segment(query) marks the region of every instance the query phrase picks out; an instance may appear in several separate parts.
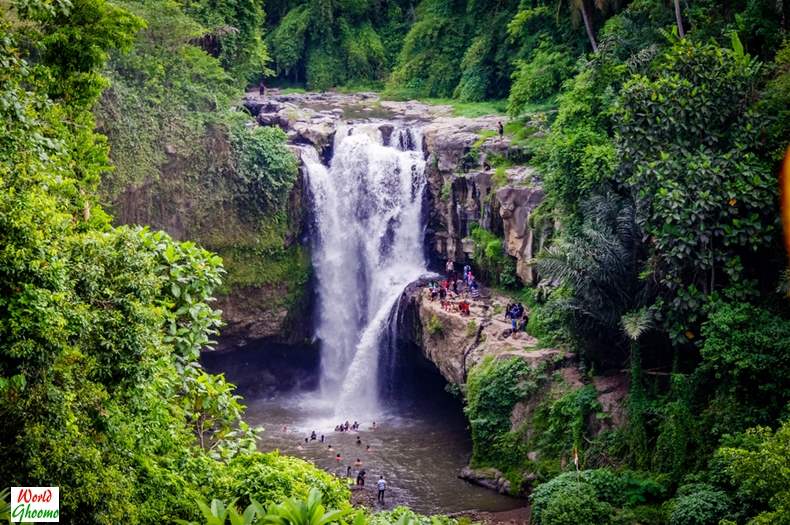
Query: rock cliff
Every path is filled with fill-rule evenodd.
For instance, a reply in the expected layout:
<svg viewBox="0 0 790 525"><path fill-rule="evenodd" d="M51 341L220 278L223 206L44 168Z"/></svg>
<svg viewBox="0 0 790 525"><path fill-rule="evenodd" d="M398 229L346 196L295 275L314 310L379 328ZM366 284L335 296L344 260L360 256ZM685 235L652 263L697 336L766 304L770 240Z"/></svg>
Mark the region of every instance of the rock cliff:
<svg viewBox="0 0 790 525"><path fill-rule="evenodd" d="M429 257L436 261L449 258L459 263L469 261L474 248L469 236L472 225L478 224L504 237L506 253L515 259L517 276L525 283L535 283L536 277L531 261L550 229L543 225L533 226L532 213L544 198L539 175L525 163L528 157L522 146L513 144L510 138L493 135L502 116L487 116L474 118L454 117L450 106L430 105L414 101L405 102L383 101L374 93L344 94L326 93L282 94L274 91L264 98L253 92L247 94L244 104L260 125L279 126L286 132L292 144L314 146L325 160L331 159L334 134L338 124L358 121L380 122L382 134L386 137L392 130L391 120L403 120L421 124L423 150L427 160L428 193L426 246Z"/></svg>
<svg viewBox="0 0 790 525"><path fill-rule="evenodd" d="M504 493L516 495L527 495L538 478L537 466L542 460L559 464L570 461L569 457L548 454L539 447L541 426L539 419L552 404L562 397L579 391L588 384L592 386L599 412L585 423L591 436L622 424L624 402L628 387L626 374L598 376L589 381L584 381L574 354L560 348L543 348L535 338L524 332L512 333L503 313L509 298L487 291L480 300L472 301L469 316L464 316L452 308L443 307L438 299L432 300L423 281L409 287L402 295L398 310L398 334L402 339L401 344L415 345L449 383L456 386L461 393L465 392L470 371L486 359L505 360L515 358L523 360L531 369L540 371L542 379L534 392L514 405L510 416L511 432L518 434L528 450L522 463L526 465L515 480L513 471L506 474L491 466L481 465L465 467L458 475L471 482Z"/></svg>

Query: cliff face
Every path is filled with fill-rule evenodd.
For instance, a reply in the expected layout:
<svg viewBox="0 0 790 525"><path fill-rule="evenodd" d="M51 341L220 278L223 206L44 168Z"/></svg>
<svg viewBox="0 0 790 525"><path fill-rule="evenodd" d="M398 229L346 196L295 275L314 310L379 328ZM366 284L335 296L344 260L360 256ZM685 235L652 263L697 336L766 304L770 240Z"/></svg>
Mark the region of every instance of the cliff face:
<svg viewBox="0 0 790 525"><path fill-rule="evenodd" d="M489 116L475 118L453 117L450 106L428 105L413 101L407 102L380 101L375 94L310 93L281 95L275 92L264 98L249 92L243 103L260 125L280 127L286 132L292 145L313 146L326 161L331 158L334 135L337 125L342 122L381 120L381 131L386 138L393 126L385 120L409 120L421 125L423 150L426 156L428 185L427 205L428 223L426 240L428 256L435 260L450 259L459 263L469 260L474 248L469 236L471 227L478 224L504 238L506 252L516 260L517 275L525 283L533 283L537 279L530 261L551 229L544 225L533 226L531 218L534 210L542 202L544 195L538 174L526 164L526 155L521 146L512 144L508 137L491 136L503 117Z"/></svg>
<svg viewBox="0 0 790 525"><path fill-rule="evenodd" d="M432 255L439 259L449 259L459 263L469 260L475 248L469 237L472 226L476 224L504 238L505 252L516 260L516 274L526 284L535 284L537 277L530 262L550 230L544 225L532 225L532 213L543 200L544 195L538 174L524 162L524 152L506 137L480 138L481 133L490 134L497 124L497 116L474 119L450 119L429 123L424 130L431 204L429 218L428 241Z"/></svg>
<svg viewBox="0 0 790 525"><path fill-rule="evenodd" d="M559 468L571 460L569 449L559 453L545 448L545 419L559 400L580 392L585 388L592 389L591 405L597 412L588 414L583 424L586 435L593 436L623 423L625 398L628 388L627 376L622 373L585 380L574 355L563 349L541 347L536 339L525 332L511 333L510 323L505 320L503 310L510 299L491 293L472 303L469 317L444 308L438 299L432 301L424 283L416 283L403 294L399 307L398 332L403 340L420 348L424 356L433 363L444 378L465 394L470 371L491 359L498 361L520 359L541 377L530 394L514 404L510 413L510 432L521 442L524 458L513 458L514 467L505 472L491 465L479 464L464 468L459 475L473 483L504 493L523 496L528 494L546 464ZM477 447L497 446L493 443L477 443Z"/></svg>
<svg viewBox="0 0 790 525"><path fill-rule="evenodd" d="M223 287L217 292L217 307L223 311L224 326L220 346L239 344L255 339L267 339L282 342L296 342L309 337L311 329L310 323L294 323L293 319L310 317L312 295L309 290L310 260L302 233L304 222L304 191L301 177L296 177L282 211L270 213L251 203L247 184L239 174L238 159L234 158L231 128L217 123L196 131L192 143L174 137L173 142L163 145L163 159L155 172L135 181L122 173L112 174L103 181L103 198L119 223L148 225L152 228L165 230L176 239L195 241L222 256L226 271Z"/></svg>
<svg viewBox="0 0 790 525"><path fill-rule="evenodd" d="M177 239L193 239L223 256L228 272L224 289L219 292L218 304L224 316L223 344L234 345L258 338L290 343L303 340L311 333L312 294L306 227L309 217L303 174L296 178L287 206L287 217L259 216L246 207L234 167L235 159L228 130L218 126L208 126L197 142L165 144L159 175L133 181L114 176L109 178L104 198L120 223L146 224L169 232ZM334 135L338 124L353 121L379 121L385 138L393 129L392 120L406 120L421 124L423 137L414 136L412 140L421 140L427 163L428 186L426 252L434 262L448 258L460 263L468 261L474 249L468 233L476 223L503 237L507 253L515 258L517 274L526 284L536 280L530 262L546 232L533 228L530 217L544 197L537 174L525 165L494 169L495 160L513 160L521 155L506 136L481 139L481 135L491 135L501 117L453 118L452 108L419 103L380 101L376 95L323 93L283 94L273 91L263 98L250 91L242 102L256 125L282 128L297 158L305 147L314 147L325 161L331 159Z"/></svg>

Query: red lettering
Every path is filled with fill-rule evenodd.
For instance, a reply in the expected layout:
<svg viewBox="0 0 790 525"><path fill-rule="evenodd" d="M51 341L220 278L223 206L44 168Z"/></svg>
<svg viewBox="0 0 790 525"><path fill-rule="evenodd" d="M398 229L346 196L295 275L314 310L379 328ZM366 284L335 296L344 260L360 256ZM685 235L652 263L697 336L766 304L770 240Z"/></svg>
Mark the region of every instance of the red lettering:
<svg viewBox="0 0 790 525"><path fill-rule="evenodd" d="M18 498L18 502L22 502L29 503L31 500L32 496L32 492L28 489L24 489L19 492Z"/></svg>

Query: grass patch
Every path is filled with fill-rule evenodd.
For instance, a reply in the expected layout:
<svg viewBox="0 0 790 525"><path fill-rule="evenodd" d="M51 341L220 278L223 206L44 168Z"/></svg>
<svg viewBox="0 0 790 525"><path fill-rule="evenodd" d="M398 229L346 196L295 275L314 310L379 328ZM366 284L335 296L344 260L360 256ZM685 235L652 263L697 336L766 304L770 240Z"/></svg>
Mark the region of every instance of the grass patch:
<svg viewBox="0 0 790 525"><path fill-rule="evenodd" d="M306 88L300 87L283 87L285 88L280 88L279 90L281 94L303 94L307 92Z"/></svg>
<svg viewBox="0 0 790 525"><path fill-rule="evenodd" d="M472 148L478 149L491 137L497 135L497 131L493 130L482 130L479 134L479 138L473 143Z"/></svg>
<svg viewBox="0 0 790 525"><path fill-rule="evenodd" d="M496 169L494 174L491 179L493 184L494 190L504 187L508 183L507 170L506 166L498 166Z"/></svg>
<svg viewBox="0 0 790 525"><path fill-rule="evenodd" d="M476 335L478 326L476 322L473 318L472 320L469 320L466 326L466 333L467 337L472 337Z"/></svg>
<svg viewBox="0 0 790 525"><path fill-rule="evenodd" d="M452 107L453 111L453 116L473 118L482 116L493 115L505 115L507 106L506 99L476 102L465 102L454 99L444 98L425 98L418 101L433 105L447 105Z"/></svg>
<svg viewBox="0 0 790 525"><path fill-rule="evenodd" d="M442 186L440 194L440 199L444 202L449 202L452 194L452 181L448 180L445 180Z"/></svg>
<svg viewBox="0 0 790 525"><path fill-rule="evenodd" d="M505 115L507 108L507 99L481 101L479 102L467 102L456 99L448 98L441 98L423 97L413 90L407 89L389 89L381 92L381 97L386 100L400 101L413 100L432 105L445 105L453 107L453 116L473 118L488 115Z"/></svg>

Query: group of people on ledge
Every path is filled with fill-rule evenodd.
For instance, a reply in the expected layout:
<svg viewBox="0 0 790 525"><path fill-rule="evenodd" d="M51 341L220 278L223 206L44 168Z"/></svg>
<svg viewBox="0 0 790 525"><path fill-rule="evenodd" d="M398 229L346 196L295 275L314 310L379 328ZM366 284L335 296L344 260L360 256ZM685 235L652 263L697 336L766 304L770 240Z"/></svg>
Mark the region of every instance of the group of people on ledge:
<svg viewBox="0 0 790 525"><path fill-rule="evenodd" d="M455 269L454 261L447 259L446 266L447 278L439 281L429 281L428 288L431 301L439 299L444 310L449 311L455 311L465 316L470 316L470 303L469 298L476 299L480 297L480 287L472 272L470 265L465 264L460 278ZM504 313L506 321L510 319L511 327L511 333L526 331L529 318L525 308L521 302L508 304Z"/></svg>
<svg viewBox="0 0 790 525"><path fill-rule="evenodd" d="M480 298L480 287L469 265L465 265L460 276L455 270L455 266L452 260L448 260L446 266L447 278L440 281L433 281L429 282L428 287L431 301L439 299L444 310L451 311L457 311L466 316L470 315L470 299L474 300Z"/></svg>

